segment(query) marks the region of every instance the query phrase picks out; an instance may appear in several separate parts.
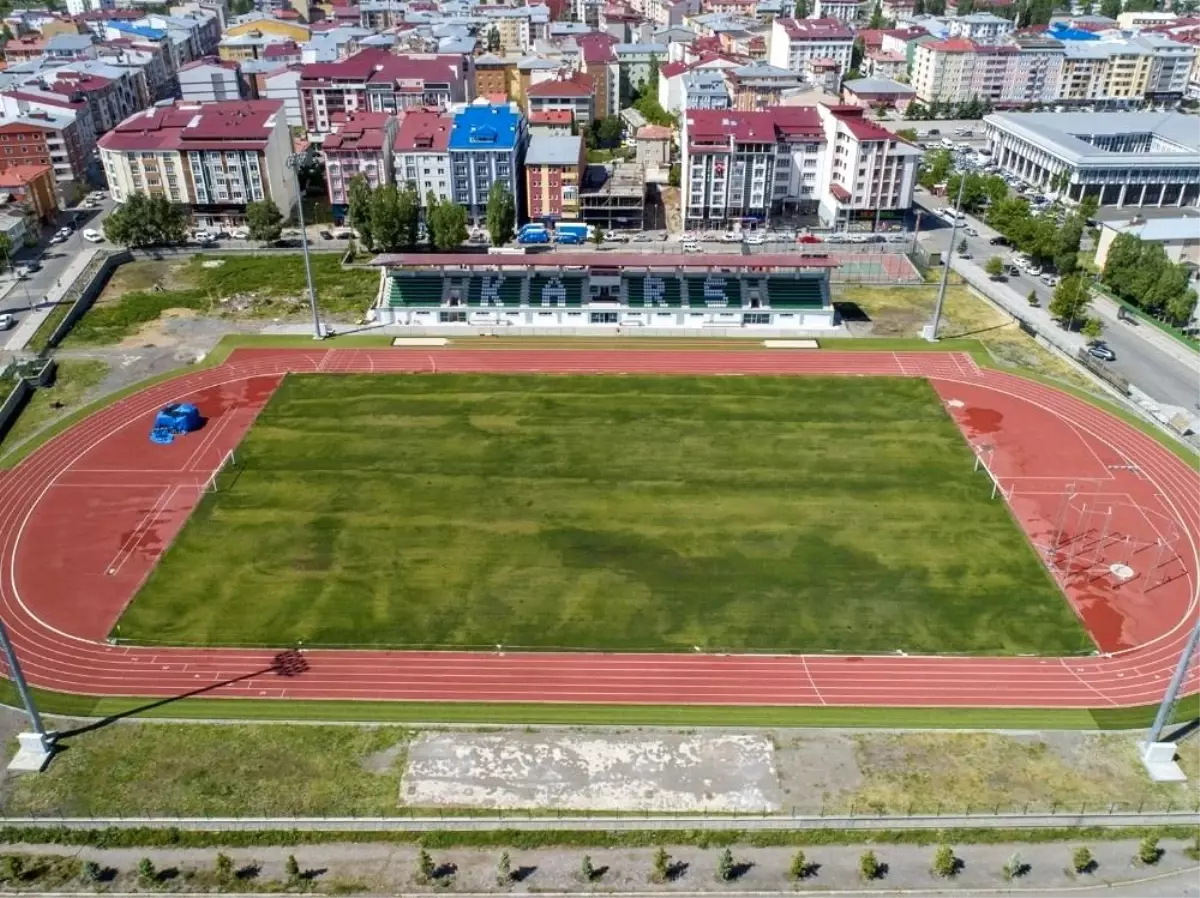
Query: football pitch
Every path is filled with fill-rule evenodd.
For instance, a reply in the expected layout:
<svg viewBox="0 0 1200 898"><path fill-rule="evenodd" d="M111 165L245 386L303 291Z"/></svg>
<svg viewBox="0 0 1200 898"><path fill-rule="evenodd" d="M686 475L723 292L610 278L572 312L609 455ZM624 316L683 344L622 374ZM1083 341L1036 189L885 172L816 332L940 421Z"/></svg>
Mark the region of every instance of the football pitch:
<svg viewBox="0 0 1200 898"><path fill-rule="evenodd" d="M122 640L154 644L358 646L765 652L1076 653L1093 644L982 472L974 472L971 452L928 382L917 379L810 377L291 376L283 382L236 453L238 464L217 493L206 495L118 624Z"/></svg>

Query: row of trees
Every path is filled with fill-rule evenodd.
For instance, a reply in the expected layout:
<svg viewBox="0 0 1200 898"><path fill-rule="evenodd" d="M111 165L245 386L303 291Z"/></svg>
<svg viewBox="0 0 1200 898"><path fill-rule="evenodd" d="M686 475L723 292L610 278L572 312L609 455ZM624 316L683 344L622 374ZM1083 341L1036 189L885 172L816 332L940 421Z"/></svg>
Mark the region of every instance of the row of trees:
<svg viewBox="0 0 1200 898"><path fill-rule="evenodd" d="M973 97L969 100L959 103L943 102L935 100L925 103L916 100L907 106L904 113L904 119L918 121L980 119L994 111L991 101L986 98Z"/></svg>
<svg viewBox="0 0 1200 898"><path fill-rule="evenodd" d="M401 187L391 184L372 188L362 174L355 176L348 185L348 221L355 229L364 248L377 252L394 252L414 248L421 237L421 203L415 187L411 184ZM430 243L437 250L452 251L468 239L466 208L446 200L440 200L430 191L426 197L424 223Z"/></svg>
<svg viewBox="0 0 1200 898"><path fill-rule="evenodd" d="M188 214L182 206L173 203L164 196L137 192L132 194L106 218L103 225L105 236L111 243L131 248L177 245L186 242L188 227ZM249 203L246 208L247 226L250 239L269 243L279 240L286 220L272 201L263 200Z"/></svg>
<svg viewBox="0 0 1200 898"><path fill-rule="evenodd" d="M1197 292L1189 287L1189 269L1182 264L1170 262L1161 243L1144 242L1132 234L1121 234L1116 237L1109 248L1101 281L1117 296L1155 317L1177 326L1187 325L1197 306Z"/></svg>
<svg viewBox="0 0 1200 898"><path fill-rule="evenodd" d="M1067 277L1078 271L1078 255L1087 219L1095 214L1095 198L1087 198L1060 225L1053 209L1038 216L1032 216L1028 201L1019 197L1006 197L991 203L987 217L987 224L1004 236L1014 247L1042 265L1052 265L1060 276Z"/></svg>
<svg viewBox="0 0 1200 898"><path fill-rule="evenodd" d="M450 886L457 869L454 864L437 862L427 850L421 849L418 854L414 879L420 884ZM689 865L674 859L661 845L654 853L647 877L655 885L674 882L684 877ZM754 867L752 863L736 857L728 846L719 852L712 872L717 882L733 882ZM942 879L953 879L965 868L965 864L949 844L941 844L935 849L929 869L932 874ZM811 861L805 851L797 850L789 860L787 878L797 883L814 878L821 865ZM865 883L880 880L887 876L888 868L873 850L866 850L859 857L858 874ZM497 885L507 886L530 875L534 868L514 867L509 852L503 852L498 861L496 871ZM1164 853L1156 836L1142 838L1132 859L1138 866L1151 866L1158 863ZM1088 846L1078 846L1072 850L1070 865L1076 874L1091 874L1100 867ZM590 855L583 855L577 878L585 883L599 883L610 870L607 866L597 867ZM1006 880L1018 879L1030 873L1033 867L1015 852L1002 866L1001 871Z"/></svg>

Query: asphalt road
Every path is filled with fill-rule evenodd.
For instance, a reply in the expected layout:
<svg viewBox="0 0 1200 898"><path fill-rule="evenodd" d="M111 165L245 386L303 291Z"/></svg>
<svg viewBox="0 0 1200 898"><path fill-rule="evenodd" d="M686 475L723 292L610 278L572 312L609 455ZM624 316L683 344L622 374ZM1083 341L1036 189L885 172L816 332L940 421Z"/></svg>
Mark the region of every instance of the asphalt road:
<svg viewBox="0 0 1200 898"><path fill-rule="evenodd" d="M1171 356L1161 352L1137 335L1136 328L1150 326L1129 324L1101 317L1105 324L1103 339L1118 357L1108 364L1134 385L1157 401L1195 411L1200 409L1200 363L1188 366ZM965 236L961 227L955 241L966 239L969 251L980 264L992 256L1010 257L1013 252L1010 248L991 246L989 240L998 234L980 220L968 215L967 224L978 232L978 237ZM1023 274L1008 279L1008 284L1024 296L1034 290L1043 306L1048 306L1054 289L1039 280ZM927 240L944 249L949 243L950 225L930 214L922 217L922 228ZM921 191L917 201L928 210L939 208L947 204L942 199Z"/></svg>

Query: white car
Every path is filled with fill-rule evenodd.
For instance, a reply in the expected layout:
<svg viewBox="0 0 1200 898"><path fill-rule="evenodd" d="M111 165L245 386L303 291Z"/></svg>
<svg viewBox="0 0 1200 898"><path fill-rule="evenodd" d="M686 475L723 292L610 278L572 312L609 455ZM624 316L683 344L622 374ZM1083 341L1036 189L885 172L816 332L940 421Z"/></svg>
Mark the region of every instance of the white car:
<svg viewBox="0 0 1200 898"><path fill-rule="evenodd" d="M762 235L756 234L750 234L745 237L744 242L748 245L763 245L765 241Z"/></svg>
<svg viewBox="0 0 1200 898"><path fill-rule="evenodd" d="M700 244L694 241L689 241L682 243L682 252L689 253L694 252L698 253L703 251Z"/></svg>
<svg viewBox="0 0 1200 898"><path fill-rule="evenodd" d="M203 230L200 230L193 232L192 237L193 242L200 243L207 243L215 239L213 235L207 231Z"/></svg>
<svg viewBox="0 0 1200 898"><path fill-rule="evenodd" d="M15 325L16 321L15 317L10 313L0 314L0 331L7 330L11 328Z"/></svg>
<svg viewBox="0 0 1200 898"><path fill-rule="evenodd" d="M727 232L721 236L722 242L731 243L736 243L741 242L742 238L741 235L735 232Z"/></svg>
<svg viewBox="0 0 1200 898"><path fill-rule="evenodd" d="M84 239L90 242L95 243L103 242L104 238L101 233L93 229L85 229L82 235Z"/></svg>
<svg viewBox="0 0 1200 898"><path fill-rule="evenodd" d="M245 240L249 238L249 231L245 228L235 228L230 233L231 238L241 240Z"/></svg>

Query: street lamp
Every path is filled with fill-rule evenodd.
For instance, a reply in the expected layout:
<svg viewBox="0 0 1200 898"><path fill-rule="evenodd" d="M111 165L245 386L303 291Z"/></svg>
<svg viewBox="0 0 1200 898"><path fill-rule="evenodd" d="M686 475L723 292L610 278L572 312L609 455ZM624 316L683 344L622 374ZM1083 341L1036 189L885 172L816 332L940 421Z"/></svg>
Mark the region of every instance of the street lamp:
<svg viewBox="0 0 1200 898"><path fill-rule="evenodd" d="M52 750L50 739L34 702L7 631L2 619L0 619L0 646L7 660L11 679L18 690L33 732L25 732L18 735L19 750L9 766L9 770L38 772L44 768L50 757Z"/></svg>
<svg viewBox="0 0 1200 898"><path fill-rule="evenodd" d="M936 342L938 329L945 299L953 254L955 250L955 243L961 212L962 199L966 180L966 172L959 174L960 184L954 208L955 212L950 239L950 244L944 262L944 267L940 283L932 322L925 337L931 342Z"/></svg>
<svg viewBox="0 0 1200 898"><path fill-rule="evenodd" d="M302 250L310 305L313 322L313 339L318 340L324 339L324 335L318 311L311 267L305 222L303 212L303 193L300 180L300 169L306 165L311 159L311 145L302 153L291 154L287 159L287 166L292 170L298 194L298 213L302 245Z"/></svg>

